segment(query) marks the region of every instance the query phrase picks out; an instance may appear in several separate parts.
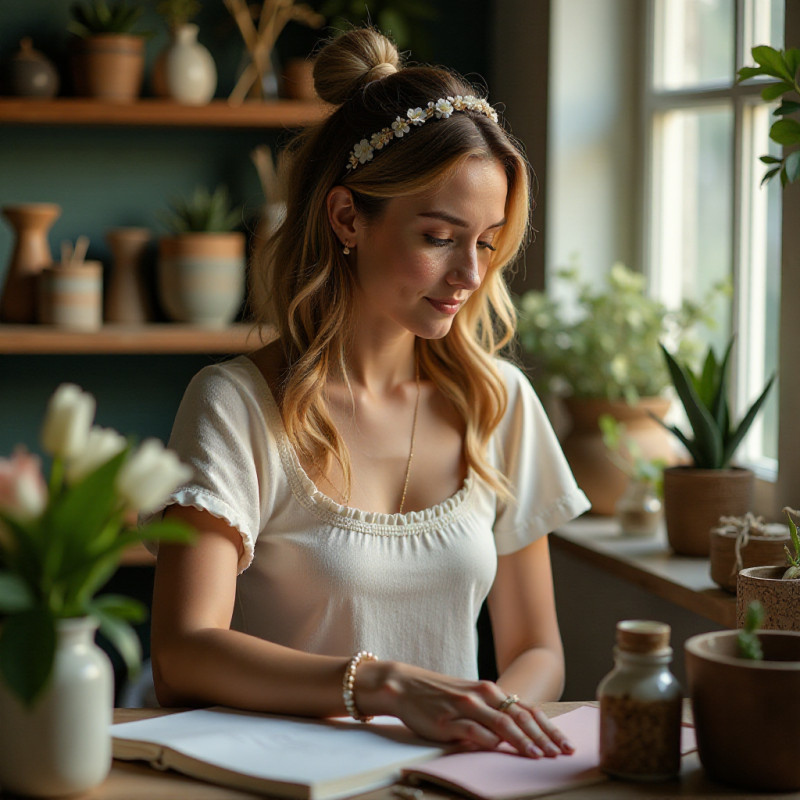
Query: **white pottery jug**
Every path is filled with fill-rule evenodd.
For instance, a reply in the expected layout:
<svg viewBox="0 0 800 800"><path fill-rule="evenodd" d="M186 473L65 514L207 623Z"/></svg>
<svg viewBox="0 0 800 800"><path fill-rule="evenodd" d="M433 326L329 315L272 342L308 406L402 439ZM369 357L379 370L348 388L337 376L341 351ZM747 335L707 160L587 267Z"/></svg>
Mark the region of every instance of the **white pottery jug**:
<svg viewBox="0 0 800 800"><path fill-rule="evenodd" d="M198 105L206 104L213 98L217 83L217 72L215 63L208 49L197 41L198 25L187 23L176 29L171 45L161 53L154 68L154 90L158 95L171 97L180 103Z"/></svg>
<svg viewBox="0 0 800 800"><path fill-rule="evenodd" d="M111 726L113 711L113 675L110 661L104 651L95 644L93 637L98 624L91 618L60 619L57 624L57 648L51 681L32 708L26 708L0 680L0 788L5 792L37 797L56 797L85 791L103 782L111 767Z"/></svg>

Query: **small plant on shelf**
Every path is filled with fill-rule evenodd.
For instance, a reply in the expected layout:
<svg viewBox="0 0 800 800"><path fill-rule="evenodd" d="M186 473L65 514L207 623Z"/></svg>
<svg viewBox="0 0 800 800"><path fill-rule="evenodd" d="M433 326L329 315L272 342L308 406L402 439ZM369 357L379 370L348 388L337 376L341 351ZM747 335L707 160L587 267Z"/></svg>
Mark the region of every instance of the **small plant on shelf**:
<svg viewBox="0 0 800 800"><path fill-rule="evenodd" d="M800 512L789 507L782 509L787 516L789 526L792 549L791 551L788 546L784 546L787 559L788 567L782 576L783 580L796 579L800 579L800 537L797 526L791 515L800 516Z"/></svg>
<svg viewBox="0 0 800 800"><path fill-rule="evenodd" d="M201 8L201 4L200 0L159 0L156 6L156 11L164 20L170 31L176 31L195 17L199 12Z"/></svg>
<svg viewBox="0 0 800 800"><path fill-rule="evenodd" d="M137 25L145 9L140 3L130 2L126 0L118 0L110 3L105 0L83 0L72 5L70 11L72 16L67 25L69 31L79 37L83 38L106 34L121 34L145 36L152 35L149 31L137 31Z"/></svg>
<svg viewBox="0 0 800 800"><path fill-rule="evenodd" d="M609 414L604 414L599 419L599 424L609 458L630 480L653 488L660 497L662 492L663 476L663 471L666 466L666 460L659 458L649 458L645 457L639 444L634 438L627 434L625 426Z"/></svg>
<svg viewBox="0 0 800 800"><path fill-rule="evenodd" d="M737 424L732 423L728 401L728 370L733 342L731 338L721 361L716 358L713 348L709 347L701 371L697 374L685 363L680 362L661 344L661 349L676 391L692 430L692 435L686 434L677 427L658 419L659 423L676 436L685 447L697 469L723 470L729 467L736 451L747 433L764 403L775 380L775 374L771 376L761 394L753 403Z"/></svg>
<svg viewBox="0 0 800 800"><path fill-rule="evenodd" d="M761 627L764 616L764 609L760 601L754 600L749 603L746 610L744 626L739 632L737 638L737 653L740 658L752 660L763 660L763 652L760 640L756 631Z"/></svg>
<svg viewBox="0 0 800 800"><path fill-rule="evenodd" d="M232 205L227 188L219 185L213 192L204 187L199 187L190 195L174 199L170 205L170 209L161 215L161 221L169 231L175 235L186 233L222 233L234 231L242 223L242 211L240 207Z"/></svg>

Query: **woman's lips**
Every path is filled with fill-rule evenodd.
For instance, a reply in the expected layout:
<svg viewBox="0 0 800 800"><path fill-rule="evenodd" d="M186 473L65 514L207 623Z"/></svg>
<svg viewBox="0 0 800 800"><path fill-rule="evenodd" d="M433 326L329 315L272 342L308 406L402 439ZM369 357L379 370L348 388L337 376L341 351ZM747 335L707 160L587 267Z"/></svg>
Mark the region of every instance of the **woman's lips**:
<svg viewBox="0 0 800 800"><path fill-rule="evenodd" d="M431 305L438 311L443 314L454 315L459 309L462 304L461 301L449 300L443 300L431 298L426 298Z"/></svg>

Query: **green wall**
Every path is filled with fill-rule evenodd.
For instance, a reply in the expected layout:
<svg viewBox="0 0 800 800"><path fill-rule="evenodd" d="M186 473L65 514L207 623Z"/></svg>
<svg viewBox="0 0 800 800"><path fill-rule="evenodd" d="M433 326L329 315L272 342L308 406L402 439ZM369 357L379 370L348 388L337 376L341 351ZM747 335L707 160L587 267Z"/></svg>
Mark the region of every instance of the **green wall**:
<svg viewBox="0 0 800 800"><path fill-rule="evenodd" d="M110 227L125 225L148 226L158 233L158 214L170 198L190 191L197 185L227 184L236 201L243 204L248 225L261 203L261 190L248 153L262 142L278 146L282 133L266 130L232 131L153 128L26 126L0 124L0 206L25 202L56 202L63 212L50 231L50 246L55 254L63 238L74 241L80 233L90 237L89 257L102 260L107 270L111 259L104 237ZM74 381L98 397L98 422L140 437L155 435L166 439L181 392L194 371L212 359L195 356L141 356L0 356L0 456L9 452L16 442L24 441L35 451L41 416L47 399L59 382ZM425 30L432 47L431 61L446 64L473 77L487 74L490 3L479 0L441 0L432 3L439 15ZM69 94L66 23L70 4L69 0L26 0L0 3L0 67L17 50L20 38L31 35L35 46L55 61L62 75L62 94ZM205 0L199 17L200 39L214 54L219 74L218 96L225 98L235 82L243 53L240 36L221 0ZM148 0L144 25L156 33L147 43L148 67L168 39L161 20L154 12L155 0ZM13 239L9 225L0 221L0 281L11 252ZM309 45L304 31L287 29L277 48L286 54L294 41ZM145 267L152 282L156 245L152 245Z"/></svg>

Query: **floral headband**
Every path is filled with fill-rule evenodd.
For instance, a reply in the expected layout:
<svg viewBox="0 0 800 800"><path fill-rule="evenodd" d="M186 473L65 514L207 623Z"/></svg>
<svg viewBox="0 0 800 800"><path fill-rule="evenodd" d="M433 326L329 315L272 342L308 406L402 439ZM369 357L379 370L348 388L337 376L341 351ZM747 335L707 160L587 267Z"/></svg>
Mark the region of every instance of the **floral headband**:
<svg viewBox="0 0 800 800"><path fill-rule="evenodd" d="M385 127L371 136L369 140L365 138L355 145L348 158L347 169L351 171L372 159L375 150L380 150L396 138L401 138L410 131L411 126L420 126L432 118L441 119L450 117L455 111L476 111L497 122L499 116L487 100L470 95L457 95L428 102L426 109L418 108L408 109L405 118L398 115L390 127Z"/></svg>

